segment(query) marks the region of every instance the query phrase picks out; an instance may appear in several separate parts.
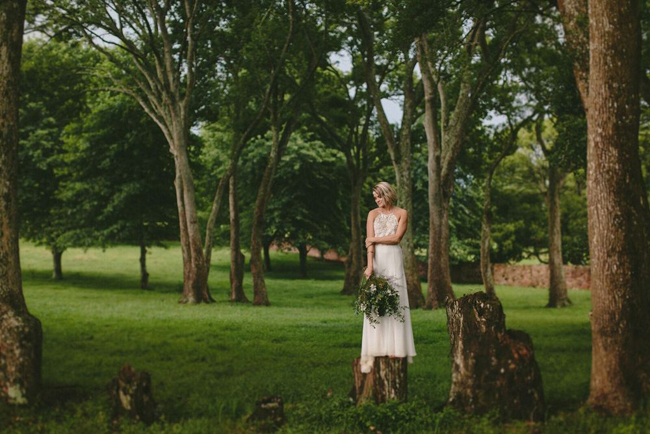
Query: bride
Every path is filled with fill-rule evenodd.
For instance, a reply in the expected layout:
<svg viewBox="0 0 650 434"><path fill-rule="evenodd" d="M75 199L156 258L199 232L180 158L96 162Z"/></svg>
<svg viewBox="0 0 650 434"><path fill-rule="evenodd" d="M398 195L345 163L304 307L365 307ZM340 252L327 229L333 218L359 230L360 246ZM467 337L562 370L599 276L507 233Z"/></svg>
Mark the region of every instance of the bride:
<svg viewBox="0 0 650 434"><path fill-rule="evenodd" d="M398 198L393 187L388 182L380 182L373 189L374 199L378 207L369 212L367 222L367 231L366 246L368 253L367 259L368 265L365 271L366 279L374 274L387 279L398 291L400 299L400 305L408 308L403 310L404 323L392 317L379 317L379 324L370 324L368 318L364 316L362 344L360 366L363 373L371 372L375 357L384 356L407 358L408 363L412 363L412 357L416 355L413 338L410 315L408 307L408 296L401 248L399 244L406 230L408 222L408 216L407 211L393 205Z"/></svg>

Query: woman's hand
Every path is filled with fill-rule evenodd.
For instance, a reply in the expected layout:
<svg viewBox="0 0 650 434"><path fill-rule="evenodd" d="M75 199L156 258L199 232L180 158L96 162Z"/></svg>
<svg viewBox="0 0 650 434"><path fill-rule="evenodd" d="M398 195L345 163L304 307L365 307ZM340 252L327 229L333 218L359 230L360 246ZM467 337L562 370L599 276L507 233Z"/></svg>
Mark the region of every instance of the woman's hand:
<svg viewBox="0 0 650 434"><path fill-rule="evenodd" d="M373 268L372 267L368 267L364 270L364 274L366 278L367 279L368 279L372 276L373 272Z"/></svg>
<svg viewBox="0 0 650 434"><path fill-rule="evenodd" d="M365 239L365 247L367 248L374 244L375 242L375 237L369 237Z"/></svg>

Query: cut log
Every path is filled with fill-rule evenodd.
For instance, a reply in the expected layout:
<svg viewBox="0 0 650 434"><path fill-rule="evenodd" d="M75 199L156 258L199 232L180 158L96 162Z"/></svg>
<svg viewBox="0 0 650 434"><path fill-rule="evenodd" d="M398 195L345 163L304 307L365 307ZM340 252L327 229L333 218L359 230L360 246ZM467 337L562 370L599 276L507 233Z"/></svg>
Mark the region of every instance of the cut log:
<svg viewBox="0 0 650 434"><path fill-rule="evenodd" d="M541 374L534 356L532 340L524 331L506 330L504 314L500 300L481 291L463 297L448 304L447 311L448 320L447 325L451 343L452 377L449 404L465 412L479 414L495 409L506 419L520 419L538 421L543 419L545 408Z"/></svg>
<svg viewBox="0 0 650 434"><path fill-rule="evenodd" d="M155 404L152 393L150 373L143 371L135 371L129 364L125 364L118 373L118 377L114 377L109 385L109 394L112 402L114 414L113 417L118 418L122 415L126 415L150 425L155 419Z"/></svg>
<svg viewBox="0 0 650 434"><path fill-rule="evenodd" d="M272 396L264 397L257 401L254 412L250 415L247 421L256 425L258 431L267 432L271 432L280 428L285 422L283 399L279 396Z"/></svg>
<svg viewBox="0 0 650 434"><path fill-rule="evenodd" d="M352 366L354 377L354 383L349 395L352 400L358 405L367 402L374 402L377 404L385 403L391 400L398 400L405 403L407 399L407 368L408 364L406 358L375 357L373 368L368 374L361 372L360 357L353 360Z"/></svg>

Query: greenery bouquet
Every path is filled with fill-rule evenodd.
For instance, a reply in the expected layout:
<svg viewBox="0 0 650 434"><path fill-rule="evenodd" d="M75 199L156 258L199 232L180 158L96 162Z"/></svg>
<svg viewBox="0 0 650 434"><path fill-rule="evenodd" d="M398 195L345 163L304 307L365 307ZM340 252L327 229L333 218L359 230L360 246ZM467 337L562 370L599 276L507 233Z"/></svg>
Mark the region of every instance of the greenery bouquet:
<svg viewBox="0 0 650 434"><path fill-rule="evenodd" d="M368 279L364 279L357 292L357 297L353 305L357 315L363 313L368 319L371 325L379 323L379 317L392 316L400 322L404 322L404 317L402 311L407 306L400 306L400 300L398 292L394 287L387 279L373 275Z"/></svg>

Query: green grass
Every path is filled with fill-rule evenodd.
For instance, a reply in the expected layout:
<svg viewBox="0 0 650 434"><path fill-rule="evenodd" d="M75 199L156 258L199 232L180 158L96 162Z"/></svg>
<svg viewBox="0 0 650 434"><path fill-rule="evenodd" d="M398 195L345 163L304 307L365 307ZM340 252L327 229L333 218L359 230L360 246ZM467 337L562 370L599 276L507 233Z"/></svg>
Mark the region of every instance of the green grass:
<svg viewBox="0 0 650 434"><path fill-rule="evenodd" d="M369 427L389 432L529 432L531 427L525 423L501 424L493 416L466 417L444 407L450 386L449 345L444 311L411 311L417 355L409 370L409 403L355 408L345 400L352 382L351 362L360 352L362 319L352 313L351 298L338 295L344 274L341 265L309 260L309 279L300 279L296 255L273 252L273 271L267 274L270 308L228 303L228 251L214 251L210 285L216 304L191 306L177 304L183 279L180 247L155 248L147 260L153 291L139 290L138 248L125 246L102 250L68 249L63 256L64 281L51 280L51 255L46 249L21 242L21 258L25 294L30 311L42 321L44 334L43 361L44 392L35 408L4 408L0 413L0 431L61 433L141 432L244 432L246 418L259 397L276 393L284 398L288 421L282 432L355 432L372 431ZM498 287L497 291L503 303L508 327L523 330L531 335L541 370L548 407L548 421L535 427L545 432L644 432L650 427L648 411L628 420L604 418L580 408L588 394L590 363L589 291L570 291L573 307L556 310L544 308L547 292L541 289ZM106 385L126 361L137 369L150 371L162 421L148 428L126 421L111 427ZM479 291L478 285L456 285L456 295ZM251 281L247 274L245 292L252 299Z"/></svg>

